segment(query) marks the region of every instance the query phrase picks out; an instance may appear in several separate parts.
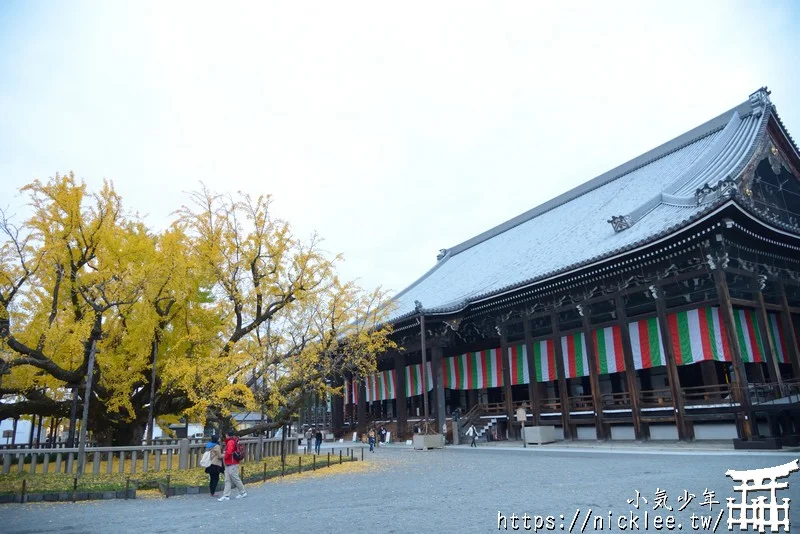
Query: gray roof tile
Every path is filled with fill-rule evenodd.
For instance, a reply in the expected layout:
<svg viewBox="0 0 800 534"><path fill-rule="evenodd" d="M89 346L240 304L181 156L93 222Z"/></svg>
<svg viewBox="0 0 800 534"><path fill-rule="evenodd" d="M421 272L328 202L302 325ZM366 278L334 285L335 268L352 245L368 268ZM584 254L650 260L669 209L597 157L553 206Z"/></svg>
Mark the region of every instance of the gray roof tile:
<svg viewBox="0 0 800 534"><path fill-rule="evenodd" d="M618 251L655 238L666 231L686 223L707 208L694 201L695 190L706 184L713 185L740 170L752 153L765 126L771 105L768 99L750 100L673 140L556 198L450 249L434 267L410 286L395 296L395 319L413 314L417 300L429 311L458 309L470 301L512 287L542 279L569 268L614 254ZM629 214L634 220L630 228L616 233L608 222L611 216Z"/></svg>

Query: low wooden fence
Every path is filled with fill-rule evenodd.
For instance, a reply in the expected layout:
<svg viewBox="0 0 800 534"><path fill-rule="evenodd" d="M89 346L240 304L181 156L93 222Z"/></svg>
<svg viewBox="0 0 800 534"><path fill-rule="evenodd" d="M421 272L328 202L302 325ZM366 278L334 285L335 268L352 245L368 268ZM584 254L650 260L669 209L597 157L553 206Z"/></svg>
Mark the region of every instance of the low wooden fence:
<svg viewBox="0 0 800 534"><path fill-rule="evenodd" d="M156 471L178 469L187 469L198 467L208 441L201 440L179 439L169 443L160 443L152 445L120 447L86 447L85 452L86 457L84 471L96 474L101 472L101 465L104 472L135 473L140 469L144 471ZM43 449L12 449L0 450L0 462L2 466L2 474L8 474L15 465L16 472L45 473L61 473L78 474L79 448L59 448ZM245 451L245 461L257 461L263 458L281 455L282 438L241 438ZM286 454L297 454L299 437L286 438Z"/></svg>

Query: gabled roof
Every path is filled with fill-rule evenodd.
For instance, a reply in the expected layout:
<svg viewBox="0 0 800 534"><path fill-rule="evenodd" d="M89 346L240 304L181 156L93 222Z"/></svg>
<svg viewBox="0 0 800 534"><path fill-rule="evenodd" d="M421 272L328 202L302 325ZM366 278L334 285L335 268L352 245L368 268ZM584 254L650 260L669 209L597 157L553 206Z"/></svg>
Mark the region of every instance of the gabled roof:
<svg viewBox="0 0 800 534"><path fill-rule="evenodd" d="M765 132L768 119L773 110L766 88L762 88L743 103L678 137L551 200L443 252L436 265L415 282L395 296L395 321L416 313L419 307L430 313L454 312L477 300L549 277L645 244L682 227L713 207L727 183L736 178L753 154Z"/></svg>

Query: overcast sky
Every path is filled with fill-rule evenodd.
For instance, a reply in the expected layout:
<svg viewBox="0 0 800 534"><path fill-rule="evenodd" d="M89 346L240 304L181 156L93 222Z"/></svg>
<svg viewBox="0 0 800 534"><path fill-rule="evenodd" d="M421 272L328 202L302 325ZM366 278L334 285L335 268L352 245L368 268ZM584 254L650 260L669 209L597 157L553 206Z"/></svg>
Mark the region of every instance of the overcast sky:
<svg viewBox="0 0 800 534"><path fill-rule="evenodd" d="M71 171L96 189L105 177L113 181L129 209L138 211L153 229L164 228L171 214L202 181L217 192L272 193L275 213L290 220L298 234L321 233L327 250L345 255L343 275L399 292L434 265L438 249L451 247L630 159L737 105L766 84L788 129L800 139L800 3L791 0L762 2L705 1L648 3L594 2L556 7L561 2L363 2L252 3L0 1L0 205L24 213L14 191L33 180Z"/></svg>

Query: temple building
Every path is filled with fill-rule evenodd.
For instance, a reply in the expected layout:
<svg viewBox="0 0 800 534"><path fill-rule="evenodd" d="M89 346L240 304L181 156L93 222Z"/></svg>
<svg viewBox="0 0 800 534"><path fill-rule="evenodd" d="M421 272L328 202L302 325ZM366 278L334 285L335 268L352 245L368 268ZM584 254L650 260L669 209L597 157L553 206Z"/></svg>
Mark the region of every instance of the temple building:
<svg viewBox="0 0 800 534"><path fill-rule="evenodd" d="M674 139L551 200L451 248L441 250L434 267L395 297L392 321L399 350L379 357L377 375L351 378L333 407L333 424L339 429L383 425L405 438L424 416L426 392L431 422L451 435L454 411L463 423L474 424L484 436L499 439L517 438L522 424L554 426L564 440L601 439L737 439L742 442L796 443L800 428L800 367L798 345L800 330L800 151L780 119L764 87L741 104Z"/></svg>

